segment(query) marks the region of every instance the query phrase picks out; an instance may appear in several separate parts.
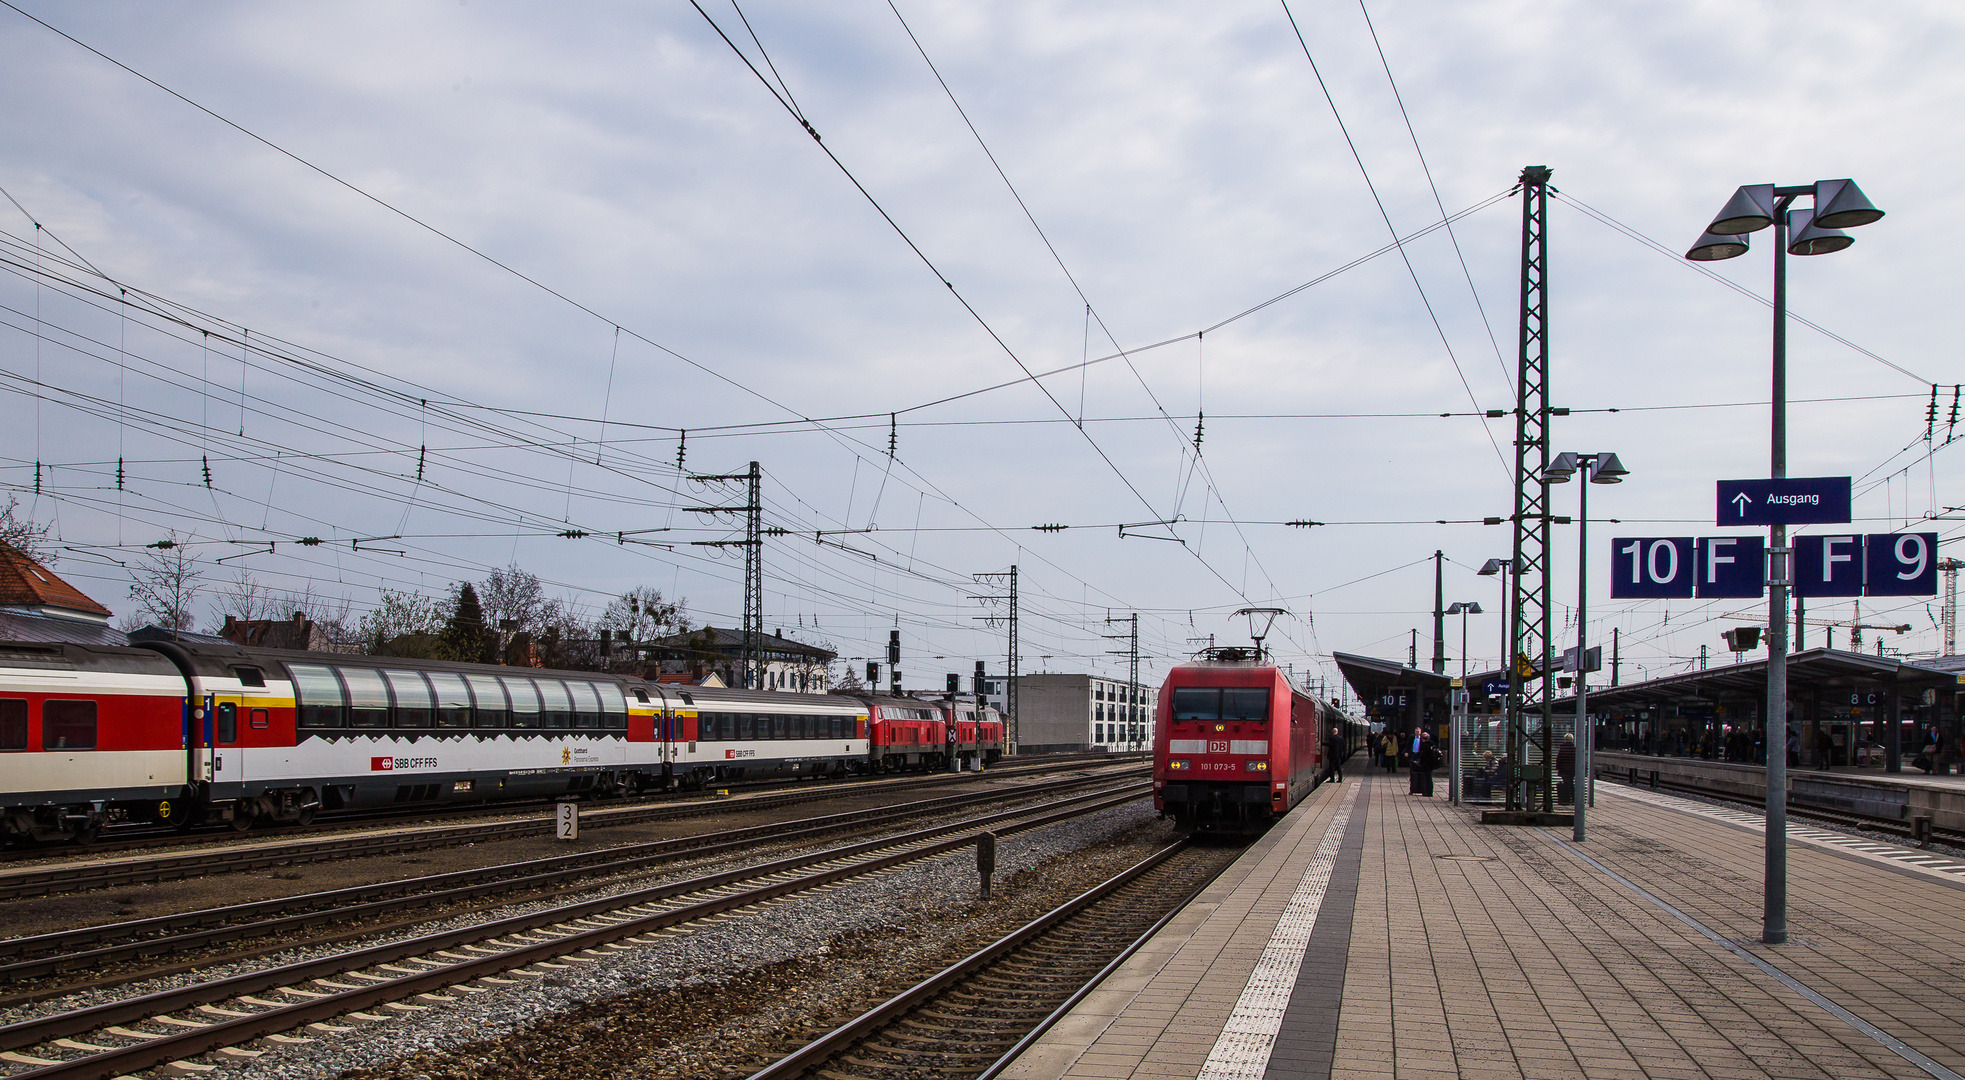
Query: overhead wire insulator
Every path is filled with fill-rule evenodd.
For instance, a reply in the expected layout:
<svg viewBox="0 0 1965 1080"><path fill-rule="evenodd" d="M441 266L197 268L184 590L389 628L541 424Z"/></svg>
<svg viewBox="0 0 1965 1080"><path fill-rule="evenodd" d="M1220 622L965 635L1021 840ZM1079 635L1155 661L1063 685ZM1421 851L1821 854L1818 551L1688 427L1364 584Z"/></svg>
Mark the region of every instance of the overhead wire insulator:
<svg viewBox="0 0 1965 1080"><path fill-rule="evenodd" d="M1955 437L1953 433L1960 417L1960 402L1961 384L1955 384L1953 399L1950 407L1948 419L1947 444Z"/></svg>
<svg viewBox="0 0 1965 1080"><path fill-rule="evenodd" d="M421 483L424 479L427 449L427 445L419 446L419 456L416 474L416 482Z"/></svg>
<svg viewBox="0 0 1965 1080"><path fill-rule="evenodd" d="M1062 532L1070 527L1060 523L1048 523L1038 525L1031 527L1036 531L1040 531L1050 533Z"/></svg>
<svg viewBox="0 0 1965 1080"><path fill-rule="evenodd" d="M118 491L123 491L125 487L125 474L124 459L119 456L116 474L116 487Z"/></svg>
<svg viewBox="0 0 1965 1080"><path fill-rule="evenodd" d="M42 473L42 462L37 459L35 464L34 483L34 493L37 495L41 493Z"/></svg>
<svg viewBox="0 0 1965 1080"><path fill-rule="evenodd" d="M676 458L678 471L682 471L685 467L686 453L686 428L679 431L679 437L677 459Z"/></svg>
<svg viewBox="0 0 1965 1080"><path fill-rule="evenodd" d="M574 529L570 529L556 534L560 538L577 539L585 538L590 534L584 530Z"/></svg>
<svg viewBox="0 0 1965 1080"><path fill-rule="evenodd" d="M1289 527L1307 528L1321 525L1325 523L1308 519L1295 519L1285 523Z"/></svg>
<svg viewBox="0 0 1965 1080"><path fill-rule="evenodd" d="M204 485L209 489L213 487L213 479L208 454L202 457L202 465Z"/></svg>
<svg viewBox="0 0 1965 1080"><path fill-rule="evenodd" d="M1194 437L1194 445L1198 454L1200 451L1203 439L1204 429L1204 412L1197 409L1197 422Z"/></svg>
<svg viewBox="0 0 1965 1080"><path fill-rule="evenodd" d="M1927 408L1927 422L1926 441L1931 441L1934 436L1935 427L1938 411L1938 392L1939 388L1937 384L1931 384L1931 394Z"/></svg>
<svg viewBox="0 0 1965 1080"><path fill-rule="evenodd" d="M314 536L304 537L297 541L301 546L313 547L320 546L322 542L321 538Z"/></svg>
<svg viewBox="0 0 1965 1080"><path fill-rule="evenodd" d="M165 539L145 545L148 548L163 550L169 550L178 546L176 541L169 539Z"/></svg>
<svg viewBox="0 0 1965 1080"><path fill-rule="evenodd" d="M890 413L890 437L887 452L891 460L895 458L897 450L897 413Z"/></svg>

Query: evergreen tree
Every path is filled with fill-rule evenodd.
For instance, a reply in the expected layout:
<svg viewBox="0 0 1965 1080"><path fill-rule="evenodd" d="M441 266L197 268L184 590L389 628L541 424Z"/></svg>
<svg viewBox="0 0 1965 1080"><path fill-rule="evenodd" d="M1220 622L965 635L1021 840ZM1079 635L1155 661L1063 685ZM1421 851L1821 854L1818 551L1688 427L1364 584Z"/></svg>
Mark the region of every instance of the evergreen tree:
<svg viewBox="0 0 1965 1080"><path fill-rule="evenodd" d="M452 614L440 634L439 649L441 658L464 662L491 663L496 660L495 639L486 627L483 611L475 587L469 582L463 582L458 589Z"/></svg>

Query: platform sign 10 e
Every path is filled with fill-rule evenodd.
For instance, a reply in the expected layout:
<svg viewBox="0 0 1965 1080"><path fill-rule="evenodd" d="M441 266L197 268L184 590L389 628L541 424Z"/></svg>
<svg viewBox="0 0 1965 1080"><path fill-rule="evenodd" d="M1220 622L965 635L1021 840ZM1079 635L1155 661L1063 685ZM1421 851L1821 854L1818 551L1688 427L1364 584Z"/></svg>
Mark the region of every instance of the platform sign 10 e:
<svg viewBox="0 0 1965 1080"><path fill-rule="evenodd" d="M1756 535L1754 536L1617 538L1612 542L1612 597L1622 599L1755 598L1763 596L1765 581L1765 541Z"/></svg>

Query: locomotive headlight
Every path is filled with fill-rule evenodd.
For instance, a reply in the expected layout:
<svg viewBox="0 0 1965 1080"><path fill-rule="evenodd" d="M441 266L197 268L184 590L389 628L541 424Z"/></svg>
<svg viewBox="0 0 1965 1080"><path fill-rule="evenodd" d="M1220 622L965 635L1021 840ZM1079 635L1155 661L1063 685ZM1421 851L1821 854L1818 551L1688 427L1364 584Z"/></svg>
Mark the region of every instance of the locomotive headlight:
<svg viewBox="0 0 1965 1080"><path fill-rule="evenodd" d="M1268 771L1268 762L1263 760L1252 760L1247 763L1248 769L1252 771Z"/></svg>
<svg viewBox="0 0 1965 1080"><path fill-rule="evenodd" d="M1169 761L1168 767L1170 771L1185 771L1190 768L1189 761L1176 759Z"/></svg>

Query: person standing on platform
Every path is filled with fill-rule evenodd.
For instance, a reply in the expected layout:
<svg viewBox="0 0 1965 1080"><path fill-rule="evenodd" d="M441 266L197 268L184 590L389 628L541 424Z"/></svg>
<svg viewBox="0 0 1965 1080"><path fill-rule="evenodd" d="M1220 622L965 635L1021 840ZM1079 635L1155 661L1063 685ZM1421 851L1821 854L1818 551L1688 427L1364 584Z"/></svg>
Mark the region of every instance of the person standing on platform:
<svg viewBox="0 0 1965 1080"><path fill-rule="evenodd" d="M1421 731L1413 757L1413 782L1416 793L1426 797L1432 797L1434 782L1433 772L1441 763L1441 756L1431 737L1431 732Z"/></svg>
<svg viewBox="0 0 1965 1080"><path fill-rule="evenodd" d="M1325 740L1324 751L1326 762L1326 780L1338 782L1343 782L1342 764L1345 753L1345 747L1340 727L1333 725Z"/></svg>
<svg viewBox="0 0 1965 1080"><path fill-rule="evenodd" d="M1785 749L1788 767L1799 766L1800 758L1800 739L1797 730L1791 726L1787 728Z"/></svg>
<svg viewBox="0 0 1965 1080"><path fill-rule="evenodd" d="M1398 760L1398 741L1396 737L1391 731L1387 730L1382 736L1382 763L1384 768L1388 773L1396 771Z"/></svg>
<svg viewBox="0 0 1965 1080"><path fill-rule="evenodd" d="M1423 729L1415 728L1409 742L1409 746L1404 747L1406 762L1409 772L1409 794L1420 794L1420 767L1423 744Z"/></svg>
<svg viewBox="0 0 1965 1080"><path fill-rule="evenodd" d="M1573 792L1576 763L1576 751L1574 734L1566 734L1562 745L1558 751L1556 761L1556 770L1559 780L1557 795L1557 802L1573 802Z"/></svg>

